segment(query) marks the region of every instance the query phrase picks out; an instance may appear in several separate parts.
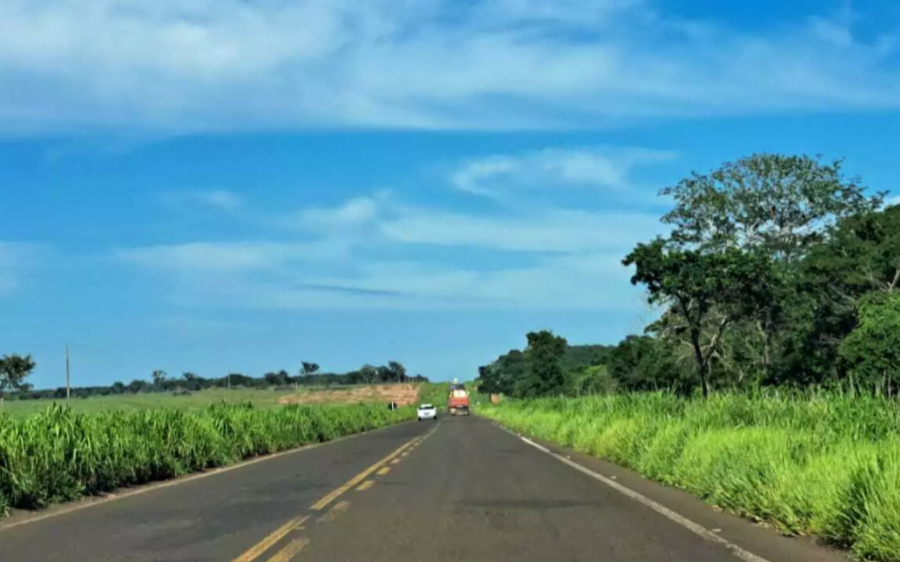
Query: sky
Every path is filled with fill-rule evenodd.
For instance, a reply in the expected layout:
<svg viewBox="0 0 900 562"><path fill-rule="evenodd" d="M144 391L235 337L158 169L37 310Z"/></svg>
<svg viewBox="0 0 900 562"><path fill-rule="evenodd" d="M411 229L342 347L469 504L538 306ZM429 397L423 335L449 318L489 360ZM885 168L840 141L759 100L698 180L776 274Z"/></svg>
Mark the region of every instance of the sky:
<svg viewBox="0 0 900 562"><path fill-rule="evenodd" d="M70 347L73 385L94 385L148 377L154 369L207 376L299 369L302 360L339 372L395 359L432 380L467 379L499 354L524 345L526 331L550 329L574 343L613 343L640 330L654 316L621 260L635 244L666 232L659 219L672 205L657 192L686 176L759 151L838 157L874 191L894 191L900 131L900 3L884 0L760 0L751 3L690 0L121 0L6 0L0 4L0 353L32 353L39 366L31 381L39 388L64 385L66 345Z"/></svg>

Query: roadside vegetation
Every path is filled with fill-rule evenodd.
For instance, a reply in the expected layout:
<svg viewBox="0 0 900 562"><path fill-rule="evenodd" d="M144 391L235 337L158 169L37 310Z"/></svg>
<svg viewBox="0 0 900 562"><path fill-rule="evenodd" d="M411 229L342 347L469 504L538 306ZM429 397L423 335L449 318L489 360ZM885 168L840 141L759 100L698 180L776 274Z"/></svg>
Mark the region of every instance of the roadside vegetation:
<svg viewBox="0 0 900 562"><path fill-rule="evenodd" d="M20 418L0 413L0 511L5 512L10 508L32 509L131 486L171 478L313 443L317 443L415 418L415 408L410 406L392 410L382 405L345 405L287 406L276 408L259 408L250 404L222 404L186 411L168 408L100 413L83 413L55 404L43 412Z"/></svg>
<svg viewBox="0 0 900 562"><path fill-rule="evenodd" d="M674 204L661 219L669 233L638 244L621 262L632 269L632 284L644 289L653 317L642 333L628 336L613 346L572 346L562 337L546 330L528 334L524 350L511 350L479 369L478 391L504 395L499 406L484 405L479 412L518 429L633 468L652 479L683 488L735 513L770 523L786 533L814 533L869 559L900 562L900 205L884 205L884 193L874 193L843 172L841 163L802 156L759 154L728 163L707 174L695 173L662 191Z"/></svg>

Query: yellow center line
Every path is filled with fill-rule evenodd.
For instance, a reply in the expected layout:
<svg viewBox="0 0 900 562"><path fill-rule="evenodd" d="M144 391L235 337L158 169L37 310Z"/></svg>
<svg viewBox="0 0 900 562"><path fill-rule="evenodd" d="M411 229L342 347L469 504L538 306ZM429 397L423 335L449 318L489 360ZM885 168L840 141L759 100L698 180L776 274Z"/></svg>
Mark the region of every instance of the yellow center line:
<svg viewBox="0 0 900 562"><path fill-rule="evenodd" d="M232 562L251 562L257 558L272 546L291 532L305 523L309 516L305 516L292 519L277 529L239 557Z"/></svg>
<svg viewBox="0 0 900 562"><path fill-rule="evenodd" d="M336 504L324 515L317 520L317 523L325 523L333 521L341 514L347 510L351 502L345 501L341 501Z"/></svg>
<svg viewBox="0 0 900 562"><path fill-rule="evenodd" d="M370 475L400 454L410 446L415 441L415 437L403 445L350 480L345 484L332 491L313 505L311 509L319 511L348 490L358 485Z"/></svg>
<svg viewBox="0 0 900 562"><path fill-rule="evenodd" d="M368 480L364 482L357 488L357 491L365 491L371 488L376 482L373 480Z"/></svg>
<svg viewBox="0 0 900 562"><path fill-rule="evenodd" d="M292 541L268 560L268 562L288 562L308 545L310 541L307 537L301 537Z"/></svg>
<svg viewBox="0 0 900 562"><path fill-rule="evenodd" d="M429 433L422 437L413 438L399 447L388 455L328 494L312 505L310 509L320 511L350 489L359 485L377 470L379 475L384 475L390 470L389 466L384 466L408 449L419 444L436 430L435 426ZM309 516L293 518L267 536L232 562L252 562L258 558L266 551L296 529L301 528ZM285 562L302 550L309 543L308 539L302 538L293 541L271 558L269 562ZM340 509L346 509L346 505Z"/></svg>

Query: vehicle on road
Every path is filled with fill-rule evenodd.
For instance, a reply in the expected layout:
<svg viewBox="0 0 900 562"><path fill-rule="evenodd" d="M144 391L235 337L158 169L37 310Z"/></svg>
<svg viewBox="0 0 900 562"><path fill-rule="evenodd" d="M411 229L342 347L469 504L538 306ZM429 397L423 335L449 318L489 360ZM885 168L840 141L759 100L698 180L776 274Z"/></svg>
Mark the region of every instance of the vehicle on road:
<svg viewBox="0 0 900 562"><path fill-rule="evenodd" d="M453 383L450 388L450 392L448 400L448 409L451 416L455 416L459 413L468 416L470 412L468 392L463 384Z"/></svg>
<svg viewBox="0 0 900 562"><path fill-rule="evenodd" d="M418 421L429 419L437 420L437 410L435 406L431 404L423 404L418 407L417 413Z"/></svg>

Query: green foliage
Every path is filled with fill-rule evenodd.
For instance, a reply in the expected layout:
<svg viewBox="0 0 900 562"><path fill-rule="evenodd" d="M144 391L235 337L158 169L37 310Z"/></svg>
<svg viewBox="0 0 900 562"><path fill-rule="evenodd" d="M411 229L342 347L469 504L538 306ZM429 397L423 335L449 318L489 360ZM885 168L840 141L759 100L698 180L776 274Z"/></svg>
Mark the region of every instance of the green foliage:
<svg viewBox="0 0 900 562"><path fill-rule="evenodd" d="M650 304L670 304L672 312L682 321L682 326L676 326L676 335L685 334L693 350L700 382L704 396L709 394L710 363L719 346L727 328L737 320L755 313L771 299L771 268L768 256L757 252L746 252L733 248L726 248L713 252L680 249L667 240L659 238L648 244L639 244L623 261L623 265L636 267L631 283L647 286ZM703 345L703 331L713 323L711 338L707 345Z"/></svg>
<svg viewBox="0 0 900 562"><path fill-rule="evenodd" d="M841 160L823 164L821 158L773 154L755 154L724 165L708 174L694 174L661 192L675 199L675 208L663 217L663 222L673 225L673 240L681 245L706 249L733 248L760 249L775 258L789 261L804 254L807 249L823 240L829 226L839 219L874 210L880 206L883 196L867 197L859 179L844 177Z"/></svg>
<svg viewBox="0 0 900 562"><path fill-rule="evenodd" d="M406 407L393 411L378 405L287 406L282 408L260 409L248 404L214 404L201 410L185 411L163 409L95 414L78 413L55 404L42 413L19 419L0 414L0 511L10 507L35 508L132 485L175 477L192 472L230 464L252 456L268 454L363 431L414 418L414 408Z"/></svg>
<svg viewBox="0 0 900 562"><path fill-rule="evenodd" d="M511 401L481 406L478 413L495 419L516 430L621 464L666 484L681 487L714 504L744 516L768 522L788 534L815 533L852 548L857 555L886 562L900 562L900 404L893 400L819 392L800 393L783 391L760 394L714 394L707 400L684 399L667 392Z"/></svg>
<svg viewBox="0 0 900 562"><path fill-rule="evenodd" d="M860 383L867 388L878 388L892 395L900 377L900 292L890 294L878 293L868 295L861 306L859 313L859 324L841 343L839 353L855 383Z"/></svg>
<svg viewBox="0 0 900 562"><path fill-rule="evenodd" d="M531 332L527 334L527 346L524 353L526 371L525 376L517 381L514 391L517 396L528 397L562 394L566 383L566 377L561 363L567 346L566 340L547 330L543 330L539 332Z"/></svg>
<svg viewBox="0 0 900 562"><path fill-rule="evenodd" d="M36 365L30 354L24 356L13 354L11 355L4 355L0 360L0 396L10 390L26 391L30 389L31 385L25 381L36 366Z"/></svg>

